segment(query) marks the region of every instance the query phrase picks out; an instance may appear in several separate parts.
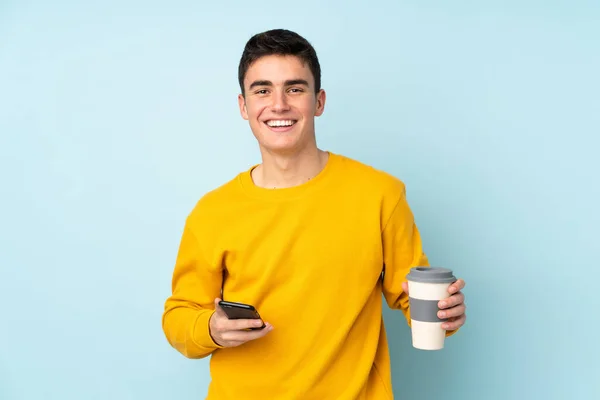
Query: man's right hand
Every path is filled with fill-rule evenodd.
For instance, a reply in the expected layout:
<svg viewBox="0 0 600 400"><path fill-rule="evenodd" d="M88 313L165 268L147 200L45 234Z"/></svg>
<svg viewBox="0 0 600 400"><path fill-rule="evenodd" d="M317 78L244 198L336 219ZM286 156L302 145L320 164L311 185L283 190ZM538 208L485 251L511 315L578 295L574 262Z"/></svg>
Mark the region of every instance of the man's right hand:
<svg viewBox="0 0 600 400"><path fill-rule="evenodd" d="M270 324L265 322L265 328L258 330L245 330L251 328L258 328L263 325L263 321L255 319L246 319L230 320L218 303L222 300L218 298L215 301L215 311L211 317L209 323L210 335L217 344L224 347L236 347L246 342L260 338L269 333L274 328Z"/></svg>

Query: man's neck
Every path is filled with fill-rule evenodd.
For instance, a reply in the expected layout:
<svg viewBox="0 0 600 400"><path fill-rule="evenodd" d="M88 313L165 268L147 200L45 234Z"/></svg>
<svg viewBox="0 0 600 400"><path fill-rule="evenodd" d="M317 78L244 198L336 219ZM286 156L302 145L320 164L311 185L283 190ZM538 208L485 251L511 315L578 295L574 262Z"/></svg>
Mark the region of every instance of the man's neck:
<svg viewBox="0 0 600 400"><path fill-rule="evenodd" d="M263 154L263 162L252 171L252 178L255 184L260 187L275 189L286 188L300 185L305 183L319 174L323 169L327 163L329 154L315 147L314 148L293 154L286 155L268 154Z"/></svg>

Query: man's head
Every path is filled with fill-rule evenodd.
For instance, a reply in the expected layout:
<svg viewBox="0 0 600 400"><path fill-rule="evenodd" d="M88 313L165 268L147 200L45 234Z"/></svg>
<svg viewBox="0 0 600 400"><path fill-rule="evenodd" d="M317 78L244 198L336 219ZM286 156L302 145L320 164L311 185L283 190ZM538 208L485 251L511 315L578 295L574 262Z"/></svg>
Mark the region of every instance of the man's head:
<svg viewBox="0 0 600 400"><path fill-rule="evenodd" d="M255 35L247 42L239 64L238 76L241 92L238 98L241 113L243 118L249 121L251 128L261 147L268 152L283 153L297 152L315 144L314 131L314 117L322 114L325 102L325 93L321 88L321 72L316 52L310 43L298 34L287 30L277 29Z"/></svg>
<svg viewBox="0 0 600 400"><path fill-rule="evenodd" d="M246 44L239 64L238 73L238 79L242 95L245 95L244 79L251 64L263 57L272 55L287 56L295 56L302 60L309 68L313 76L315 93L321 89L321 73L320 64L315 50L311 44L304 38L295 32L283 29L274 29L257 34L250 38Z"/></svg>

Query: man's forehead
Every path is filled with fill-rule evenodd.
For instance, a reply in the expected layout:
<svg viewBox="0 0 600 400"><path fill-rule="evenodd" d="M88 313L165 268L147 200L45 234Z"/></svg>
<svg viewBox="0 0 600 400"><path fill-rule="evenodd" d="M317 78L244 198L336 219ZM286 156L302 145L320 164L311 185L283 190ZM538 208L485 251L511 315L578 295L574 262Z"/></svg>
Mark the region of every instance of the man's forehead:
<svg viewBox="0 0 600 400"><path fill-rule="evenodd" d="M308 65L299 58L294 56L266 56L257 60L248 67L245 78L245 83L249 85L258 80L263 81L268 81L275 85L283 85L289 81L304 80L312 85L312 74Z"/></svg>

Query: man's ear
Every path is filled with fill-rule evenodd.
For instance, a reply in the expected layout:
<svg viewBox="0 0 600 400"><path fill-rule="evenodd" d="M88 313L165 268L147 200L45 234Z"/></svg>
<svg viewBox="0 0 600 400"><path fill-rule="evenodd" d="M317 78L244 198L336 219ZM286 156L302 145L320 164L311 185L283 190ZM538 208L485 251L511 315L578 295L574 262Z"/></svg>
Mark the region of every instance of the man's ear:
<svg viewBox="0 0 600 400"><path fill-rule="evenodd" d="M249 119L247 111L245 99L243 94L239 94L238 97L238 104L240 111L240 113L243 119L247 120Z"/></svg>
<svg viewBox="0 0 600 400"><path fill-rule="evenodd" d="M326 94L325 92L322 88L316 95L316 105L315 116L319 117L323 114L326 100Z"/></svg>

